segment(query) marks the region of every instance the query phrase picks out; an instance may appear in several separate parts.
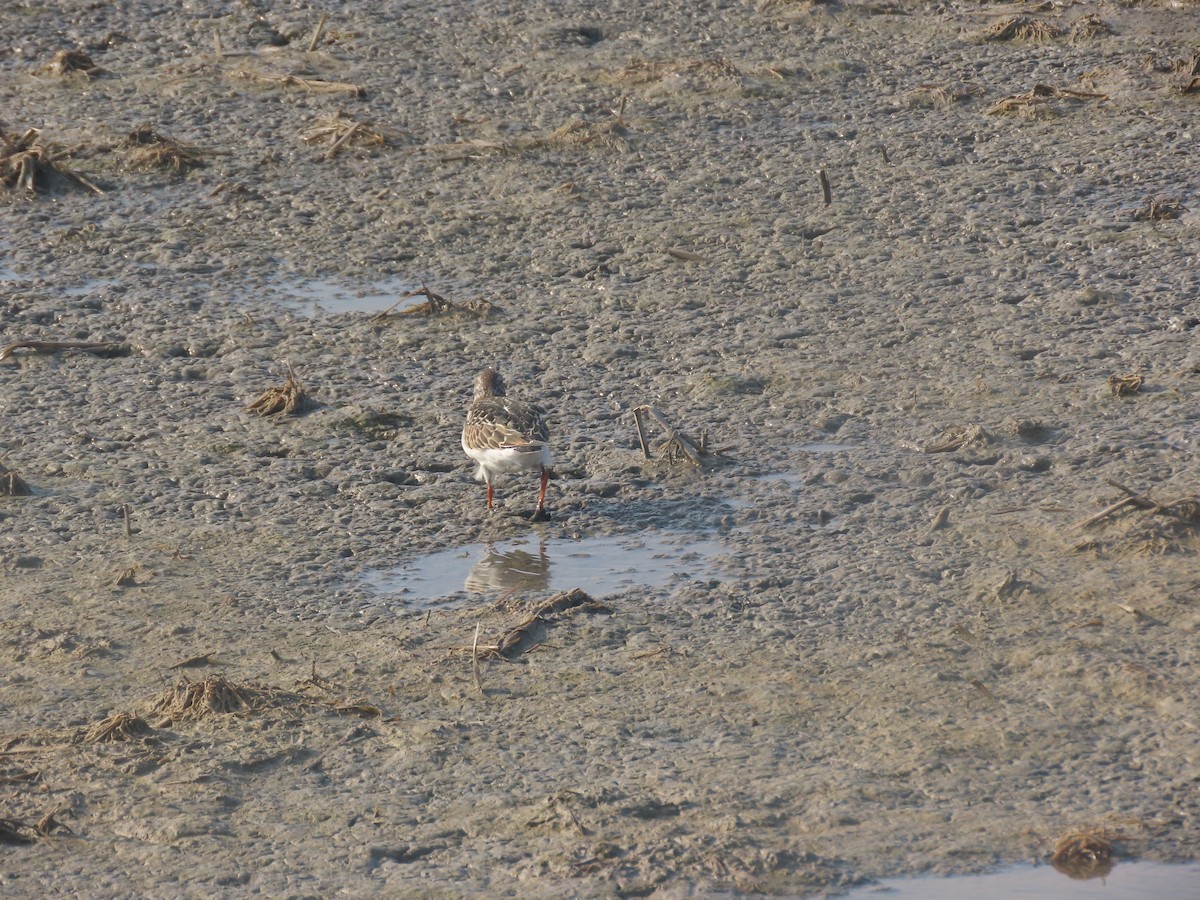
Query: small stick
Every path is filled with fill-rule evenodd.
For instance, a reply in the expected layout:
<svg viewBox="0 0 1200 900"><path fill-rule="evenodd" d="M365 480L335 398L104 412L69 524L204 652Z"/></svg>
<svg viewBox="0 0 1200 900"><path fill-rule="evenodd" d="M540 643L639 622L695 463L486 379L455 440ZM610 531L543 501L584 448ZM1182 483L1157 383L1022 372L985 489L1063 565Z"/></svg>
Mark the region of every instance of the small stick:
<svg viewBox="0 0 1200 900"><path fill-rule="evenodd" d="M306 51L311 52L316 50L329 17L327 13L322 13L319 21L313 34L309 45Z"/></svg>
<svg viewBox="0 0 1200 900"><path fill-rule="evenodd" d="M121 505L121 508L124 518L126 536L131 538L132 536L130 505L127 503Z"/></svg>
<svg viewBox="0 0 1200 900"><path fill-rule="evenodd" d="M642 418L644 411L644 407L638 407L633 412L639 439L644 456L647 460L652 459L649 447L644 434Z"/></svg>
<svg viewBox="0 0 1200 900"><path fill-rule="evenodd" d="M424 287L405 292L397 301L390 306L373 317L372 321L378 321L384 319L397 307L406 300L416 296L428 296Z"/></svg>
<svg viewBox="0 0 1200 900"><path fill-rule="evenodd" d="M478 651L478 645L481 623L477 622L472 649L472 668L475 685L481 695L486 696L484 689L481 682L480 673Z"/></svg>
<svg viewBox="0 0 1200 900"><path fill-rule="evenodd" d="M356 122L340 137L334 143L324 155L324 159L331 159L335 157L339 149L348 142L353 135L358 131L362 124L361 122Z"/></svg>
<svg viewBox="0 0 1200 900"><path fill-rule="evenodd" d="M937 531L946 525L949 519L949 506L943 506L937 513L931 522L927 529L927 534Z"/></svg>
<svg viewBox="0 0 1200 900"><path fill-rule="evenodd" d="M822 189L825 206L831 205L832 201L832 197L831 186L826 172L823 168L818 170L818 176Z"/></svg>
<svg viewBox="0 0 1200 900"><path fill-rule="evenodd" d="M882 160L885 164L890 164L890 161L887 148L886 146L881 145L880 149Z"/></svg>
<svg viewBox="0 0 1200 900"><path fill-rule="evenodd" d="M1124 508L1131 506L1140 506L1137 498L1131 496L1123 499L1107 507L1096 514L1072 526L1076 530L1082 530Z"/></svg>
<svg viewBox="0 0 1200 900"><path fill-rule="evenodd" d="M218 61L223 57L222 43L219 28L214 28L213 39L215 56Z"/></svg>

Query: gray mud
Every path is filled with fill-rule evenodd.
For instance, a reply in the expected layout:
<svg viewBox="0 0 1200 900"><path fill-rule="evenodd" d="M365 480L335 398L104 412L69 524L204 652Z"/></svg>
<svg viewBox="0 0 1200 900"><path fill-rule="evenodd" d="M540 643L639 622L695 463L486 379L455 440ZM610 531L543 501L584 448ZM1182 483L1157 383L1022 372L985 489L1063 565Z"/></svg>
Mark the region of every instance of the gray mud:
<svg viewBox="0 0 1200 900"><path fill-rule="evenodd" d="M0 54L0 119L10 135L37 126L104 195L59 179L33 198L10 190L0 204L0 329L12 340L118 341L125 354L15 351L0 366L3 465L33 492L1 499L0 818L47 823L48 838L4 849L4 896L418 895L823 894L879 877L927 871L961 873L1047 855L1065 830L1100 829L1128 856L1181 861L1200 851L1196 521L1197 474L1200 303L1196 4L1124 3L1099 7L1099 34L1076 5L1037 15L1065 32L1048 40L984 41L983 33L1014 10L978 3L366 3L334 7L318 49L306 52L321 6L254 3L6 6ZM419 610L372 590L363 575L449 548L518 537L536 527L552 539L669 530L721 542L714 573L623 592L537 625L511 661L487 652L544 593ZM547 525L529 524L536 482L509 478L491 517L457 441L474 374L487 363L550 410L558 463ZM381 284L426 285L454 303L490 303L488 317L302 313L310 281L371 293ZM736 461L704 472L642 458L630 410L646 403ZM209 154L185 171L132 168L125 136L141 123ZM267 421L244 411L292 366L314 401L305 415ZM322 118L340 111L385 133L384 146L305 144ZM232 685L221 711L193 717L155 700L184 677L216 688ZM58 50L79 45L106 71L92 78L37 72ZM89 740L88 728L120 710L145 720L113 743ZM1137 374L1141 391L1117 398L1108 379ZM1127 493L1141 500L1083 525Z"/></svg>

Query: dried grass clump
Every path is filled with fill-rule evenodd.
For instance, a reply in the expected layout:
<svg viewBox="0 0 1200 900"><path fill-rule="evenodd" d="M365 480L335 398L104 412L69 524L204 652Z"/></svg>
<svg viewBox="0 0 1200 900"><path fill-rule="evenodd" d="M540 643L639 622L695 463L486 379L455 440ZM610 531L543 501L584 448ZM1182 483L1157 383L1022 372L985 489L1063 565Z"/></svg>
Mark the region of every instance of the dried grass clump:
<svg viewBox="0 0 1200 900"><path fill-rule="evenodd" d="M37 69L38 74L46 74L59 77L78 76L93 78L107 74L107 70L97 66L86 52L77 50L61 50L56 53L49 62Z"/></svg>
<svg viewBox="0 0 1200 900"><path fill-rule="evenodd" d="M202 718L210 714L237 714L246 715L278 705L287 692L268 686L248 684L236 684L227 680L221 675L211 675L199 681L192 681L185 678L168 688L153 702L152 711L160 714L172 721Z"/></svg>
<svg viewBox="0 0 1200 900"><path fill-rule="evenodd" d="M329 146L322 158L333 159L341 150L353 148L362 151L370 151L398 141L399 135L382 129L367 121L357 120L343 111L319 118L310 131L301 136L301 140L309 144L327 143Z"/></svg>
<svg viewBox="0 0 1200 900"><path fill-rule="evenodd" d="M1021 15L999 21L981 33L980 38L985 41L993 41L997 42L1010 41L1044 42L1061 37L1067 33L1065 28L1032 17Z"/></svg>
<svg viewBox="0 0 1200 900"><path fill-rule="evenodd" d="M954 82L946 85L934 84L922 84L908 94L909 100L912 105L931 105L937 108L948 108L952 105L974 99L982 95L986 90L980 85L963 82Z"/></svg>
<svg viewBox="0 0 1200 900"><path fill-rule="evenodd" d="M295 87L311 93L331 94L336 93L349 93L359 97L365 96L365 88L361 85L351 83L333 82L291 74L282 74L266 73L253 70L235 70L227 74L232 77L277 87Z"/></svg>
<svg viewBox="0 0 1200 900"><path fill-rule="evenodd" d="M1004 98L988 110L988 114L1001 114L1016 113L1029 116L1049 110L1052 100L1068 100L1079 101L1108 99L1108 94L1085 92L1059 88L1037 83L1031 90L1025 93Z"/></svg>
<svg viewBox="0 0 1200 900"><path fill-rule="evenodd" d="M744 76L742 71L734 64L720 56L705 59L675 60L636 60L618 71L609 73L599 79L604 82L637 86L661 82L667 78L687 76L694 78L711 87L727 86L731 83L741 85Z"/></svg>
<svg viewBox="0 0 1200 900"><path fill-rule="evenodd" d="M30 128L22 134L8 133L0 124L0 185L23 190L30 194L36 193L39 187L47 188L54 176L62 176L88 188L98 194L103 194L102 190L84 176L66 167L62 161L71 157L72 151L53 145L43 143L39 129Z"/></svg>
<svg viewBox="0 0 1200 900"><path fill-rule="evenodd" d="M267 389L256 399L246 406L246 411L255 413L262 417L282 417L303 412L312 404L303 386L297 379L293 369L289 364L285 382L281 385Z"/></svg>
<svg viewBox="0 0 1200 900"><path fill-rule="evenodd" d="M145 720L128 712L116 712L78 732L75 739L79 743L112 743L128 741L151 734L153 730Z"/></svg>
<svg viewBox="0 0 1200 900"><path fill-rule="evenodd" d="M628 149L627 130L619 115L597 122L590 122L578 117L574 117L541 139L535 139L528 149L586 146L592 144L597 144L605 148L622 152Z"/></svg>
<svg viewBox="0 0 1200 900"><path fill-rule="evenodd" d="M461 302L454 302L429 290L425 285L404 294L390 307L377 314L372 321L381 321L392 315L404 315L423 316L431 318L443 317L452 318L486 318L493 310L493 305L488 301L483 299ZM408 307L394 314L395 308L410 299L421 295L426 298L425 302Z"/></svg>
<svg viewBox="0 0 1200 900"><path fill-rule="evenodd" d="M154 130L151 124L141 124L127 136L126 143L131 149L129 160L134 166L142 168L169 168L178 173L187 168L204 166L206 152L198 148L183 144Z"/></svg>
<svg viewBox="0 0 1200 900"><path fill-rule="evenodd" d="M1132 213L1133 221L1160 221L1177 219L1187 212L1187 208L1180 201L1151 198L1145 205Z"/></svg>
<svg viewBox="0 0 1200 900"><path fill-rule="evenodd" d="M658 448L658 459L672 465L683 463L692 467L709 468L734 462L725 452L732 448L710 449L707 444L707 433L703 432L698 441L687 434L674 428L659 411L649 405L640 405L633 410L634 420L643 454L646 459L653 459L645 433L645 420L647 416L657 422L667 436L667 440Z"/></svg>
<svg viewBox="0 0 1200 900"><path fill-rule="evenodd" d="M1113 841L1126 839L1124 835L1104 829L1090 830L1069 831L1058 839L1051 857L1051 862L1055 869L1074 879L1088 879L1107 875L1113 867L1112 857L1114 852Z"/></svg>
<svg viewBox="0 0 1200 900"><path fill-rule="evenodd" d="M1090 13L1073 22L1070 29L1071 41L1075 41L1091 39L1099 36L1110 35L1114 33L1111 27L1102 19L1098 13Z"/></svg>
<svg viewBox="0 0 1200 900"><path fill-rule="evenodd" d="M1144 384L1144 376L1136 372L1123 375L1112 375L1107 379L1107 384L1113 396L1118 397L1132 396L1141 392Z"/></svg>

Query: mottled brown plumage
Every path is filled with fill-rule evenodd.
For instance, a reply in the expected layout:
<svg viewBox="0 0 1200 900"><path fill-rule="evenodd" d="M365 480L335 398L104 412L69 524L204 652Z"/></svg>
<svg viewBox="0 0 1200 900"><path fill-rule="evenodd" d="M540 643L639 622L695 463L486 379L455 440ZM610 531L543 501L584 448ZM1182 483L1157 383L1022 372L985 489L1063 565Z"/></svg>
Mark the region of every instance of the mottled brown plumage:
<svg viewBox="0 0 1200 900"><path fill-rule="evenodd" d="M540 472L540 490L534 519L545 518L545 496L548 479L547 467L551 464L548 429L544 411L539 406L506 396L503 378L494 370L489 368L482 371L475 381L473 401L469 408L462 434L462 448L478 465L474 477L487 483L488 509L493 508L493 477L499 473Z"/></svg>

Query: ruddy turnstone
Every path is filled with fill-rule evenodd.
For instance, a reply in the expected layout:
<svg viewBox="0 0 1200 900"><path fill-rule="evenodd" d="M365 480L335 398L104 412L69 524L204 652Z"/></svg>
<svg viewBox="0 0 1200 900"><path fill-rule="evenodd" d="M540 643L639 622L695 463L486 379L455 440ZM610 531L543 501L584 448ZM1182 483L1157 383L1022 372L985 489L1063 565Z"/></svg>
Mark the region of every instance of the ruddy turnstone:
<svg viewBox="0 0 1200 900"><path fill-rule="evenodd" d="M548 428L541 407L506 396L503 379L497 371L487 367L475 380L473 400L469 408L462 435L462 448L478 465L474 478L487 482L487 508L493 509L493 479L495 475L528 471L540 473L540 489L533 521L548 519L545 509L545 497L549 478L547 468L551 463Z"/></svg>

